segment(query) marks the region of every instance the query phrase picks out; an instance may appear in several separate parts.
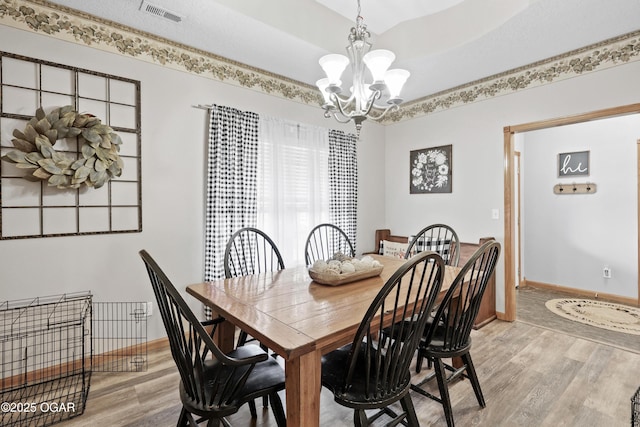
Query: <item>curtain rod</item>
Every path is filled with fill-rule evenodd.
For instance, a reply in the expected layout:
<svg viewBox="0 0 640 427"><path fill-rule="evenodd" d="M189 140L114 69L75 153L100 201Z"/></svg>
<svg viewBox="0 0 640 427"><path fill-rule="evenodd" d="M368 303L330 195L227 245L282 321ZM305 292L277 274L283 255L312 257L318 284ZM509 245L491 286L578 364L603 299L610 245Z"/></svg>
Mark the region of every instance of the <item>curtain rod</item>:
<svg viewBox="0 0 640 427"><path fill-rule="evenodd" d="M210 104L209 105L203 104L198 104L196 105L192 105L192 108L196 108L208 110L212 108L214 106Z"/></svg>

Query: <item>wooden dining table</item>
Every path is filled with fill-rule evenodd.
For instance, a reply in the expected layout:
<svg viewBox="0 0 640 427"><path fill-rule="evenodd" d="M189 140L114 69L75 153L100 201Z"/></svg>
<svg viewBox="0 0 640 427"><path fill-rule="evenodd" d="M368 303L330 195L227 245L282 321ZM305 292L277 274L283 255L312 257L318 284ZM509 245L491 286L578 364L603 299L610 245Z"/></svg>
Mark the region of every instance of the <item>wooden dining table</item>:
<svg viewBox="0 0 640 427"><path fill-rule="evenodd" d="M370 255L384 266L381 275L338 286L323 285L312 280L305 266L284 269L279 271L187 285L187 292L212 309L213 313L227 319L217 328L215 340L224 352L234 349L235 327L241 328L284 359L285 367L287 425L292 426L316 427L320 425L321 356L351 342L364 315L380 289L396 270L404 264L405 260L377 255ZM441 295L449 288L461 268L446 266Z"/></svg>

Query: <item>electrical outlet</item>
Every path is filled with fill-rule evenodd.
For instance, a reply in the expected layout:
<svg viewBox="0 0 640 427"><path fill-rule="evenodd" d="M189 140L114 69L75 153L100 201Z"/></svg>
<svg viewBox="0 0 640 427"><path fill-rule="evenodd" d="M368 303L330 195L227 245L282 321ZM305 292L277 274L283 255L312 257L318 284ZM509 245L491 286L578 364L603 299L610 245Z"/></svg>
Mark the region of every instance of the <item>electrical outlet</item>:
<svg viewBox="0 0 640 427"><path fill-rule="evenodd" d="M606 278L611 278L611 271L610 267L606 266L603 269L603 277Z"/></svg>
<svg viewBox="0 0 640 427"><path fill-rule="evenodd" d="M150 301L146 303L146 316L148 317L152 316L153 312L153 303Z"/></svg>

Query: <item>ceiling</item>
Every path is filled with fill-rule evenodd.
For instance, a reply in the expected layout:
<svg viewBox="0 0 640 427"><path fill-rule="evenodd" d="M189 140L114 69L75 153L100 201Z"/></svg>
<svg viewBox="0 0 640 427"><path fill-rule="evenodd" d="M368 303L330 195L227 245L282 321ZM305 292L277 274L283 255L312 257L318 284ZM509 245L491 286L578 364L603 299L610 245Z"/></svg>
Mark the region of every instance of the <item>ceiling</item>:
<svg viewBox="0 0 640 427"><path fill-rule="evenodd" d="M393 51L397 57L392 67L408 69L411 73L402 95L405 100L414 100L473 81L561 54L640 29L640 0L430 0L361 0L361 15L372 36L373 48L385 48ZM108 20L312 85L324 75L317 60L326 53L344 53L348 34L357 16L357 0L145 0L150 4L167 10L182 19L177 22L140 10L143 0L118 0L98 1L76 0L52 0L49 2L72 8Z"/></svg>

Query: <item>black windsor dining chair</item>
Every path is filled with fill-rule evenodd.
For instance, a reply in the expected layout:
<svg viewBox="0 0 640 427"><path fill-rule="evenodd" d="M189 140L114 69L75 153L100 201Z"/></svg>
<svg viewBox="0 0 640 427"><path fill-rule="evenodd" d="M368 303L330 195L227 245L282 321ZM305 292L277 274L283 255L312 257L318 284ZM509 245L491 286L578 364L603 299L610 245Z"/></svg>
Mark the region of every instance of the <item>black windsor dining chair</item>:
<svg viewBox="0 0 640 427"><path fill-rule="evenodd" d="M453 228L445 224L432 224L419 231L410 241L404 258L408 258L412 255L424 251L433 251L441 255L446 265L454 266L458 266L460 255L460 242L457 234Z"/></svg>
<svg viewBox="0 0 640 427"><path fill-rule="evenodd" d="M179 394L183 405L177 426L188 426L195 427L201 422L207 420L207 427L216 427L221 424L230 426L225 417L236 413L242 405L264 396L268 396L278 426L286 426L285 414L278 392L285 388L285 377L282 367L257 346L242 346L226 354L220 350L179 293L158 265L144 249L139 252L146 267L168 337L172 355L180 375Z"/></svg>
<svg viewBox="0 0 640 427"><path fill-rule="evenodd" d="M318 225L312 229L307 238L305 245L305 259L306 265L311 266L316 260L327 260L333 257L336 253L340 253L351 258L355 256L355 251L352 243L344 231L338 227L332 224L325 223Z"/></svg>
<svg viewBox="0 0 640 427"><path fill-rule="evenodd" d="M225 249L223 264L226 278L236 277L284 269L284 262L279 250L271 238L263 231L253 227L246 227L240 229L233 233L227 242Z"/></svg>
<svg viewBox="0 0 640 427"><path fill-rule="evenodd" d="M233 233L229 239L226 246L223 261L226 278L230 278L281 270L285 268L283 259L278 248L271 238L262 230L252 227L244 227ZM240 330L238 338L238 346L243 346L254 339L248 336L246 331ZM253 418L257 417L255 402L249 402L250 411ZM268 407L268 399L265 395L263 399L263 406ZM266 346L259 344L263 350L267 350Z"/></svg>
<svg viewBox="0 0 640 427"><path fill-rule="evenodd" d="M440 402L443 406L448 427L454 427L454 421L448 389L448 383L461 376L467 377L470 381L479 404L483 409L486 405L470 353L471 345L471 331L490 277L493 273L500 254L500 244L493 240L482 245L463 266L441 302L425 334L418 347L418 365L424 357L433 362L434 371L421 382L411 386L412 390ZM440 398L421 388L425 383L433 379L434 376L437 380ZM445 364L441 360L455 357L461 358L463 364L460 368ZM453 372L447 377L447 371Z"/></svg>
<svg viewBox="0 0 640 427"><path fill-rule="evenodd" d="M352 343L325 355L322 359L322 385L332 391L335 400L338 404L354 409L354 426L366 426L384 414L394 417L388 426L404 422L411 426L419 425L410 394L411 375L409 368L419 341L422 337L425 323L442 285L444 265L441 257L435 253L425 252L405 262L387 281L370 305L359 327ZM382 333L383 325L391 329L390 336L402 336L403 340L385 339ZM387 407L399 400L403 412L397 414ZM380 409L370 419L364 411L370 409ZM405 318L415 318L416 322L398 322Z"/></svg>
<svg viewBox="0 0 640 427"><path fill-rule="evenodd" d="M445 265L457 267L459 263L460 253L460 242L457 234L453 228L447 224L432 224L424 228L411 238L405 254L405 260L414 255L423 251L432 251L438 253L443 259ZM421 372L422 360L420 356L415 368L417 373ZM432 319L428 319L426 327L430 327ZM431 368L431 361L428 359L428 367Z"/></svg>
<svg viewBox="0 0 640 427"><path fill-rule="evenodd" d="M264 232L256 228L250 227L245 227L234 232L228 241L225 250L223 263L226 278L230 278L280 270L285 268L283 259L276 245L270 237ZM238 342L239 346L244 345L249 339L248 334L244 331L240 331Z"/></svg>

